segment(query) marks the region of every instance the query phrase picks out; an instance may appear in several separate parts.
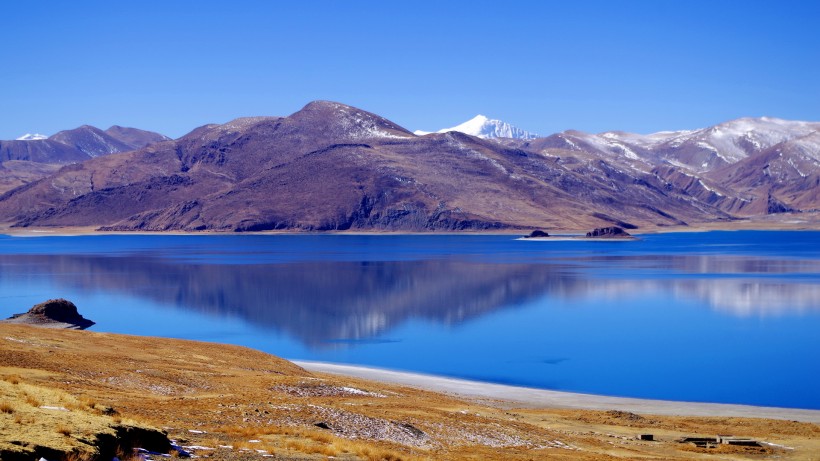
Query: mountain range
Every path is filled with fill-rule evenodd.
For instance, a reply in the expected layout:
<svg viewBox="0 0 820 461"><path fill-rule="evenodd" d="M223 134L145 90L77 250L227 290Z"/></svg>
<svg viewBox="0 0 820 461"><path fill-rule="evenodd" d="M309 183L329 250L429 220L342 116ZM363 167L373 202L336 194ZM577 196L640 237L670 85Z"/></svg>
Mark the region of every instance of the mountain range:
<svg viewBox="0 0 820 461"><path fill-rule="evenodd" d="M739 119L699 130L640 135L615 131L597 134L567 131L540 138L476 136L453 130L419 136L376 114L335 102L314 101L290 116L241 118L227 123L202 126L173 141L155 134L142 136L130 129L100 131L87 126L85 132L108 135L113 141L94 144L67 141L67 135L34 141L2 141L2 175L7 174L7 163L24 162L48 166L0 195L0 222L19 227L93 226L106 230L258 231L275 230L322 231L338 230L411 231L542 229L586 229L614 224L627 228L652 229L708 223L730 223L745 218L806 219L820 210L820 124L765 118ZM75 157L55 156L46 163L44 154L8 154L7 143L55 143L73 148Z"/></svg>

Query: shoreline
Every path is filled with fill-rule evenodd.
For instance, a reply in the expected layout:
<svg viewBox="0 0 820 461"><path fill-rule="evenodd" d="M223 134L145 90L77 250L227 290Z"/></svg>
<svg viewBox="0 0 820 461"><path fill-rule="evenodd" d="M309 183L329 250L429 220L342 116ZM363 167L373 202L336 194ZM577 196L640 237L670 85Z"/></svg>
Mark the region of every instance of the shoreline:
<svg viewBox="0 0 820 461"><path fill-rule="evenodd" d="M687 227L656 229L646 229L639 233L632 234L632 238L588 238L580 231L561 231L549 237L528 237L519 231L499 231L495 232L479 231L425 232L401 231L274 231L247 232L209 231L188 232L182 231L104 231L69 228L51 229L46 230L40 229L21 231L0 228L0 236L25 238L46 237L107 236L238 236L244 235L267 236L333 235L338 236L498 236L508 236L516 240L527 241L600 241L604 242L640 240L640 236L674 233L693 233L755 231L773 231L808 232L820 230L820 225L815 226L776 226L724 227Z"/></svg>
<svg viewBox="0 0 820 461"><path fill-rule="evenodd" d="M544 238L554 240L575 235L583 236L592 228L564 228L537 226L523 227L516 229L446 231L401 231L379 230L348 230L308 231L292 229L245 232L207 230L194 232L177 230L161 231L100 231L98 225L90 226L67 226L28 228L15 228L9 223L0 223L0 235L13 236L67 236L90 235L389 235L504 235L524 237L533 229L545 229L559 238ZM805 212L796 214L788 214L774 219L770 216L760 216L741 218L729 221L695 222L685 225L670 226L652 225L643 226L635 230L633 236L672 233L691 233L717 231L807 231L820 230L820 212ZM609 241L618 239L605 239Z"/></svg>
<svg viewBox="0 0 820 461"><path fill-rule="evenodd" d="M510 407L541 409L617 410L637 413L673 416L737 417L789 420L820 424L820 410L799 409L732 404L673 401L608 396L549 390L476 381L361 366L299 360L290 361L308 371L354 377L363 379L407 386L469 398L495 400L508 403Z"/></svg>

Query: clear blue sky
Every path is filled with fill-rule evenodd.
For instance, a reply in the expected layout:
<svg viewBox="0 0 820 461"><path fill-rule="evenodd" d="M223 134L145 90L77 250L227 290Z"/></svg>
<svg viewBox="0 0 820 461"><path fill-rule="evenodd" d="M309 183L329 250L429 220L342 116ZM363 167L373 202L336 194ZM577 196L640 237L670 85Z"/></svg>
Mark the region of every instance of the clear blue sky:
<svg viewBox="0 0 820 461"><path fill-rule="evenodd" d="M12 139L29 131L47 134L85 124L106 128L113 124L138 127L177 137L205 123L221 123L243 115L288 115L314 99L335 100L378 113L407 128L431 130L456 125L479 113L546 135L570 128L593 132L615 129L644 133L669 129L694 129L745 115L820 121L820 1L605 1L599 2L567 1L394 1L18 1L0 1L0 139Z"/></svg>

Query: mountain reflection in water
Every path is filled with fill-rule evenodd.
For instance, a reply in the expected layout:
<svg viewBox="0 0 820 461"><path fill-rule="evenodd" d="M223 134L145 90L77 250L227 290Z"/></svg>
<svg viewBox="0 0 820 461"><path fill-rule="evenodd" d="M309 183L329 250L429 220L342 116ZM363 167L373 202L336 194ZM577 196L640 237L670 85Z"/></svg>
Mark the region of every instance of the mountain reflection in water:
<svg viewBox="0 0 820 461"><path fill-rule="evenodd" d="M820 310L820 262L813 260L760 258L738 255L664 255L569 257L519 263L504 263L457 259L434 259L391 261L299 261L270 264L231 264L193 263L155 256L135 255L0 255L0 280L47 277L56 285L88 292L112 291L202 313L239 318L256 326L288 333L314 349L376 339L408 320L419 319L453 325L502 309L511 309L543 297L563 299L600 299L618 306L642 293L655 292L669 299L688 299L735 316L770 316L793 315Z"/></svg>

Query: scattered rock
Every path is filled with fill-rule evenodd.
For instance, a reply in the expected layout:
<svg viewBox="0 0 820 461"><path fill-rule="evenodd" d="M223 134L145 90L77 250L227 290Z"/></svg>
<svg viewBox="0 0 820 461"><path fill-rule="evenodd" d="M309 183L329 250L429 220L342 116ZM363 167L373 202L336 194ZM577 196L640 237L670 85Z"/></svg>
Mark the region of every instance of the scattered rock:
<svg viewBox="0 0 820 461"><path fill-rule="evenodd" d="M53 328L63 328L83 330L95 324L96 323L85 318L79 314L76 306L70 301L61 298L59 299L53 299L33 306L28 312L20 314L15 314L3 322L27 324Z"/></svg>
<svg viewBox="0 0 820 461"><path fill-rule="evenodd" d="M645 418L637 414L630 412L615 410L611 410L606 412L607 415L611 417L625 420L630 421L643 421Z"/></svg>
<svg viewBox="0 0 820 461"><path fill-rule="evenodd" d="M612 227L597 228L592 231L587 233L586 236L588 238L631 238L632 236L623 229L619 227L615 226L610 226Z"/></svg>
<svg viewBox="0 0 820 461"><path fill-rule="evenodd" d="M403 423L397 422L396 424L405 429L412 435L417 438L422 438L427 436L427 434L421 430L409 423Z"/></svg>

